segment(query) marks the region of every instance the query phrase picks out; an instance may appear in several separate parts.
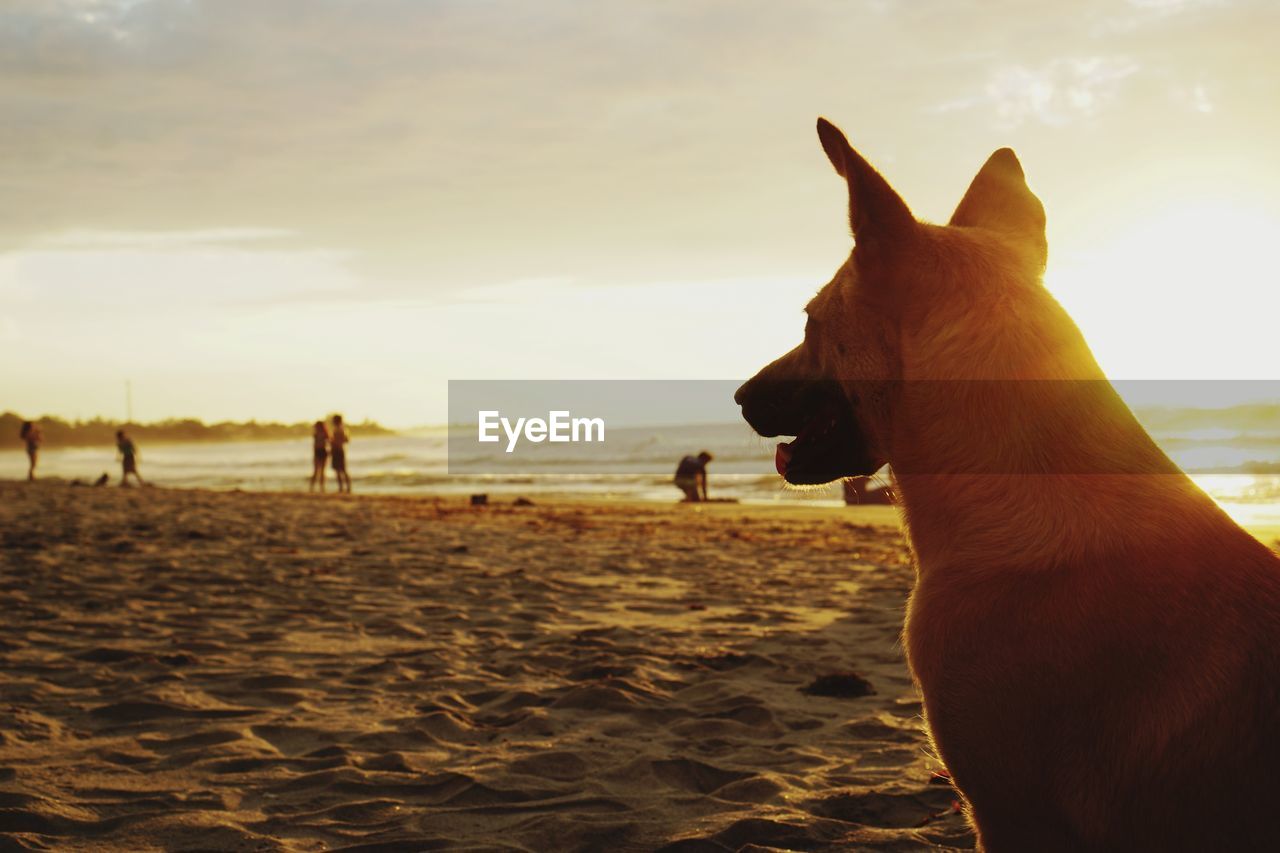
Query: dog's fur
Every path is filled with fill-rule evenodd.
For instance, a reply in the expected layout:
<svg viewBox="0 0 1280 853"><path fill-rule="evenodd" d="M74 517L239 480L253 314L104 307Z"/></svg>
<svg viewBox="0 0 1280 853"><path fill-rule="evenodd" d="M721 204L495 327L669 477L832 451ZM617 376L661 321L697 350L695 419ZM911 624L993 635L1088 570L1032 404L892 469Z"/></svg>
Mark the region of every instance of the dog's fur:
<svg viewBox="0 0 1280 853"><path fill-rule="evenodd" d="M801 435L780 450L779 469L793 483L814 483L870 472L889 462L918 573L903 633L909 664L921 689L931 736L968 806L982 849L996 851L1259 850L1280 848L1271 787L1280 771L1280 559L1235 524L1158 449L1105 380L1077 328L1040 283L1047 256L1043 212L1011 150L999 150L982 166L947 227L918 223L895 192L831 124L819 120L819 137L836 171L847 180L856 251L810 303L804 342L743 385L736 397L748 422L763 435Z"/></svg>

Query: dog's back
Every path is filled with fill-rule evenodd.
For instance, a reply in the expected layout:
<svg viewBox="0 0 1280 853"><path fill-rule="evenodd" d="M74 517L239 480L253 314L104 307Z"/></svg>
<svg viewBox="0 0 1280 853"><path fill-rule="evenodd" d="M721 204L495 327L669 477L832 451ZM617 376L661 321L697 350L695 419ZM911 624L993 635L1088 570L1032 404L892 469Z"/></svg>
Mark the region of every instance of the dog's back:
<svg viewBox="0 0 1280 853"><path fill-rule="evenodd" d="M1280 681L1280 570L1273 555L1226 519L1172 502L1137 512L1168 513L1163 532L1148 538L1118 536L1029 564L1003 563L996 554L982 565L924 564L907 613L906 644L940 754L973 806L984 845L990 850L1262 849L1277 834L1268 806L1270 773L1280 755L1277 685ZM1133 502L1163 500L1134 481Z"/></svg>

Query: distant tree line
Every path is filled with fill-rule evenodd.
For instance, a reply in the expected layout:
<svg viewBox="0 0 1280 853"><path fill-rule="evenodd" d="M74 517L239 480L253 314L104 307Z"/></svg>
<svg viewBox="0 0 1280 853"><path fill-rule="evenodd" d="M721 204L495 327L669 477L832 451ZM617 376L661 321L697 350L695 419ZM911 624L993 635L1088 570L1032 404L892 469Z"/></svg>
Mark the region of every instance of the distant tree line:
<svg viewBox="0 0 1280 853"><path fill-rule="evenodd" d="M311 436L314 421L287 424L276 422L222 422L210 424L194 419L171 419L145 424L126 423L98 418L87 420L66 421L56 417L44 416L33 420L40 426L45 447L114 445L116 431L123 427L140 444L155 443L246 441L299 438ZM21 447L20 428L25 419L11 412L4 412L0 417L0 447ZM394 431L366 419L363 423L347 425L351 432L359 436L392 435Z"/></svg>

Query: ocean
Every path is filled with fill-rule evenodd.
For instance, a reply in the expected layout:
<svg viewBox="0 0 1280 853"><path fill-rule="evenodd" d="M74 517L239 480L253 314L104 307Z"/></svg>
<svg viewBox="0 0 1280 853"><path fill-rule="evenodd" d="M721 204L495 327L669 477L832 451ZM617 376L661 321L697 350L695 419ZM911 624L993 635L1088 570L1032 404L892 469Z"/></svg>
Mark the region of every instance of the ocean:
<svg viewBox="0 0 1280 853"><path fill-rule="evenodd" d="M757 504L801 502L835 506L843 504L838 486L797 489L784 487L773 466L774 442L756 437L743 423L612 430L605 444L572 453L560 452L524 460L522 472L449 473L447 430L441 428L387 437L353 438L347 454L356 492L387 494L455 494L488 493L498 497L564 495L623 500L674 501L680 497L670 478L679 457L705 449L716 455L709 467L710 496ZM1246 525L1280 528L1280 473L1280 432L1254 425L1247 429L1206 428L1201 420L1147 418L1155 438L1186 471L1231 514ZM280 441L148 445L140 447L140 472L150 482L164 487L288 491L306 491L311 467L311 441L306 438ZM119 478L119 464L113 446L42 449L39 476L91 482L107 472L114 484ZM19 479L25 477L26 455L16 448L0 455L0 478ZM335 485L330 471L327 487Z"/></svg>
<svg viewBox="0 0 1280 853"><path fill-rule="evenodd" d="M792 500L825 500L839 504L840 491L835 487L805 491L784 489L773 467L773 443L754 436L744 424L650 429L611 430L606 444L522 463L528 470L510 473L449 473L447 429L425 430L403 435L362 438L356 433L346 452L355 491L383 494L464 494L487 492L502 495L561 494L623 499L670 500L679 496L670 479L679 457L707 449L716 455L711 467L711 496L751 501ZM285 491L307 490L311 471L311 439L221 443L151 444L139 447L139 470L147 481L167 487ZM42 448L38 475L91 482L106 471L113 483L119 479L120 465L114 447ZM27 458L19 448L0 457L0 478L24 478ZM327 488L335 487L331 469Z"/></svg>

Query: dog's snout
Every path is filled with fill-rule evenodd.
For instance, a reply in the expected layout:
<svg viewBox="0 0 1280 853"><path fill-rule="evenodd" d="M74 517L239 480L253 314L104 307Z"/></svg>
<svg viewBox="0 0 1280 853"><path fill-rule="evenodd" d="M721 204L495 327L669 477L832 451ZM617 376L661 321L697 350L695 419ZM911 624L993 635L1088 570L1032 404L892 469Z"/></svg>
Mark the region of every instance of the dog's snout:
<svg viewBox="0 0 1280 853"><path fill-rule="evenodd" d="M784 390L777 382L757 376L737 389L733 399L741 408L741 415L750 427L761 436L769 437L787 432L785 399L782 394Z"/></svg>

